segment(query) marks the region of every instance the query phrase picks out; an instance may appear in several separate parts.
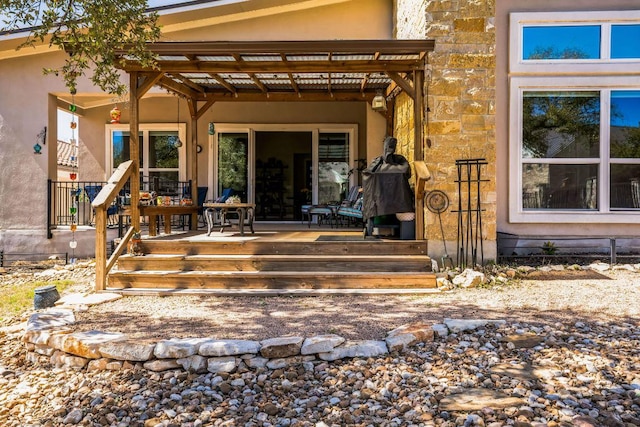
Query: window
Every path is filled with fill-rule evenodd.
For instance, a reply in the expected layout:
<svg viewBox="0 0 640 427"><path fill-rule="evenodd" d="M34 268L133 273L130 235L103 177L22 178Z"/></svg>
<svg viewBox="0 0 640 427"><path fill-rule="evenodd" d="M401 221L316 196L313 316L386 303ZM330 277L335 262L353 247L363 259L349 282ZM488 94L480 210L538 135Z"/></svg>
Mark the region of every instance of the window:
<svg viewBox="0 0 640 427"><path fill-rule="evenodd" d="M177 141L186 141L185 124L178 125L174 124L145 124L139 126L139 143L140 153L139 158L141 183L149 183L155 180L176 182L186 180L185 155L185 147L183 143L179 148ZM107 148L108 170L114 171L121 163L130 159L130 134L128 125L107 125Z"/></svg>
<svg viewBox="0 0 640 427"><path fill-rule="evenodd" d="M591 59L600 58L600 46L601 30L600 26L590 25L575 25L571 26L560 25L556 26L523 26L523 60L555 60L578 59Z"/></svg>
<svg viewBox="0 0 640 427"><path fill-rule="evenodd" d="M640 79L628 71L640 65L640 50L635 42L640 35L640 11L593 13L518 13L511 16L511 35L517 37L510 53L510 124L510 220L514 222L624 222L636 220L640 210Z"/></svg>
<svg viewBox="0 0 640 427"><path fill-rule="evenodd" d="M554 12L532 13L512 13L510 19L510 40L516 41L510 45L510 73L552 73L637 72L637 68L640 63L640 46L636 41L640 36L640 10L633 11L599 12Z"/></svg>

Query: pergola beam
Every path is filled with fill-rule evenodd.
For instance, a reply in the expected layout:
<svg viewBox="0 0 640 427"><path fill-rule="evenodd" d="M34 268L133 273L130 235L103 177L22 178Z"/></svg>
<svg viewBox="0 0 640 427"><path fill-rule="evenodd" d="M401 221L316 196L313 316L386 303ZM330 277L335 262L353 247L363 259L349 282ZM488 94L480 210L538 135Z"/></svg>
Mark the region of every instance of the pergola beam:
<svg viewBox="0 0 640 427"><path fill-rule="evenodd" d="M274 73L319 73L323 72L340 73L362 73L385 72L406 72L421 68L415 61L391 61L387 62L370 60L348 61L349 62L331 61L319 61L300 63L276 61L260 61L239 63L230 61L220 62L201 62L194 64L183 61L162 61L158 64L164 73L191 73L195 72L206 73L263 73L267 70ZM127 71L149 72L149 69L133 61L126 61L122 68Z"/></svg>
<svg viewBox="0 0 640 427"><path fill-rule="evenodd" d="M157 83L159 86L183 96L189 98L198 99L202 96L203 97L207 94L202 94L199 92L194 91L189 87L185 85L181 84L170 78L163 76Z"/></svg>
<svg viewBox="0 0 640 427"><path fill-rule="evenodd" d="M411 83L395 72L388 72L387 75L405 92L413 99L416 100L416 93Z"/></svg>
<svg viewBox="0 0 640 427"><path fill-rule="evenodd" d="M146 73L142 76L144 79L138 86L137 92L138 100L151 89L163 76L163 74L159 72L154 73Z"/></svg>
<svg viewBox="0 0 640 427"><path fill-rule="evenodd" d="M386 39L384 40L307 40L285 41L221 41L211 42L207 41L197 42L167 42L149 43L147 48L159 55L188 55L205 56L226 54L230 55L259 53L257 52L295 54L308 53L328 53L332 52L349 53L378 52L382 54L413 54L417 52L433 51L435 44L434 40L404 40ZM126 54L127 46L123 50L116 50L116 54Z"/></svg>
<svg viewBox="0 0 640 427"><path fill-rule="evenodd" d="M330 95L328 91L322 91L318 90L313 92L307 91L302 91L298 94L294 92L271 92L265 93L253 91L251 92L239 92L235 95L220 92L210 93L196 100L203 101L213 100L217 102L258 102L267 101L286 102L301 101L305 102L328 101L344 101L348 102L359 101L365 101L370 102L376 94L372 91L362 93L355 91L333 91Z"/></svg>
<svg viewBox="0 0 640 427"><path fill-rule="evenodd" d="M231 85L225 81L222 77L215 73L210 73L210 76L214 79L221 85L234 95L236 95L237 91L236 88Z"/></svg>

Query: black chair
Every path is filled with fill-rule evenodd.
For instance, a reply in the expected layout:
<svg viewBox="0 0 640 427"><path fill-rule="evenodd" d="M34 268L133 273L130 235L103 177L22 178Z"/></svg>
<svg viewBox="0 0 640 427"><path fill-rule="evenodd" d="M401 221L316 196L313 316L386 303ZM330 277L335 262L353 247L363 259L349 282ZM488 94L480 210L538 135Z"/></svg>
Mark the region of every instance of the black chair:
<svg viewBox="0 0 640 427"><path fill-rule="evenodd" d="M118 217L117 219L118 209L117 198L107 209L107 226L118 226ZM102 189L102 185L85 185L84 190L90 202L92 203ZM95 225L95 211L96 210L92 209L92 216L90 221L90 225Z"/></svg>

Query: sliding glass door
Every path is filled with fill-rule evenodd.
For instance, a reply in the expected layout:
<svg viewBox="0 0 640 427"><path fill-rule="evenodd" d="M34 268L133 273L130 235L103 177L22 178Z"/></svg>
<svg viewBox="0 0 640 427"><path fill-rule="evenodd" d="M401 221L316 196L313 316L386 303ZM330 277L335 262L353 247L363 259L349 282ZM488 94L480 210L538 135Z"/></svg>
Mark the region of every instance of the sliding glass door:
<svg viewBox="0 0 640 427"><path fill-rule="evenodd" d="M263 124L248 125L216 124L216 132L211 138L211 148L209 184L215 190L213 196L218 197L229 187L242 201L256 204L256 221L286 221L301 220L301 206L311 204L338 204L345 198L351 186L357 184L357 173L353 173L356 157L357 125L333 125L291 124L287 125Z"/></svg>

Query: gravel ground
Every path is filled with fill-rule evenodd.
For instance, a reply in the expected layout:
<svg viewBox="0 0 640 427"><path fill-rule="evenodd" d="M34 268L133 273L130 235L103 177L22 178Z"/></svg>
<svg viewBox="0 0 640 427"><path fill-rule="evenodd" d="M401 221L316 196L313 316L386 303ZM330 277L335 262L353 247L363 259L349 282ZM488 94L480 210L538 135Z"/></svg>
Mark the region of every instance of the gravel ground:
<svg viewBox="0 0 640 427"><path fill-rule="evenodd" d="M136 338L156 338L206 336L221 338L240 338L257 340L288 335L310 336L328 333L336 333L350 339L383 339L387 332L405 323L420 321L439 323L445 318L486 318L550 323L583 320L609 320L614 319L636 321L640 318L640 273L634 270L618 269L602 272L563 269L546 271L533 271L521 279L512 280L503 284L469 289L455 289L437 294L418 296L331 296L305 297L205 297L191 296L169 297L129 297L113 302L92 307L86 311L77 313L77 330L104 329L107 324L110 331L125 333Z"/></svg>
<svg viewBox="0 0 640 427"><path fill-rule="evenodd" d="M78 329L93 328L122 331L138 337L199 336L258 339L282 335L335 332L349 338L382 338L387 331L406 322L420 320L439 322L448 317L506 319L507 325L454 333L386 357L348 359L330 363L316 361L277 370L242 370L229 374L192 374L180 371L154 373L133 367L116 371L62 370L27 362L17 318L0 330L0 425L10 427L53 426L178 427L221 426L457 426L516 427L599 426L625 427L640 426L640 273L629 265L601 272L552 268L530 272L525 279L497 279L496 284L472 289L455 289L436 295L413 297L217 298L129 298L91 308L79 316ZM58 274L78 278L77 290L87 289L91 267ZM28 280L28 272L19 278L0 276L0 286L8 281ZM495 273L494 278L512 276L510 269Z"/></svg>

